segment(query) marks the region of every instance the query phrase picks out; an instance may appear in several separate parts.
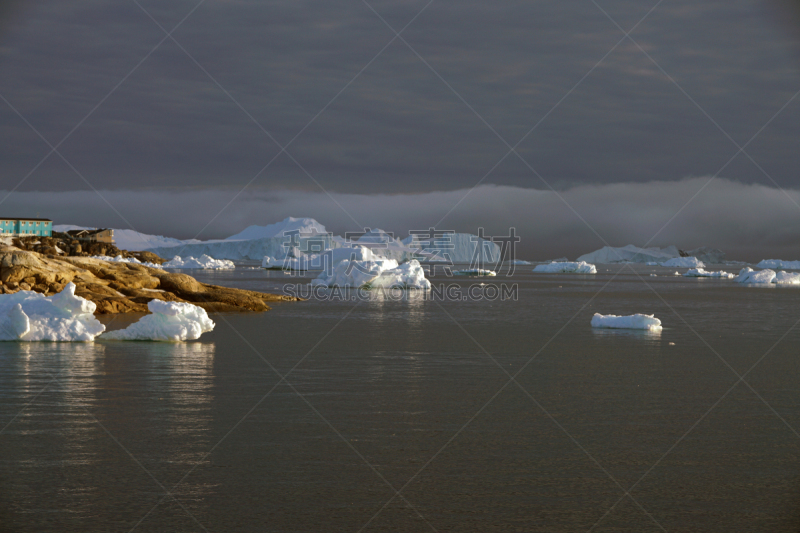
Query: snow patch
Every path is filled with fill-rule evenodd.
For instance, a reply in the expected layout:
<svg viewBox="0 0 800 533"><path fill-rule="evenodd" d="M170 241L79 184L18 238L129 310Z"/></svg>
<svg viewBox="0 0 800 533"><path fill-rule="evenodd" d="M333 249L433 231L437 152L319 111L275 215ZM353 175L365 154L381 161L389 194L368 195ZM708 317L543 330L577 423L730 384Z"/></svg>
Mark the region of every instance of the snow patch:
<svg viewBox="0 0 800 533"><path fill-rule="evenodd" d="M625 316L609 315L602 315L596 312L591 321L591 326L595 328L626 329L639 329L651 331L662 331L661 321L652 315L638 314Z"/></svg>
<svg viewBox="0 0 800 533"><path fill-rule="evenodd" d="M109 262L126 263L135 264L141 265L153 268L162 268L162 266L154 263L146 262L142 262L135 258L125 258L121 255L115 257L105 256L92 256L92 258L101 260Z"/></svg>

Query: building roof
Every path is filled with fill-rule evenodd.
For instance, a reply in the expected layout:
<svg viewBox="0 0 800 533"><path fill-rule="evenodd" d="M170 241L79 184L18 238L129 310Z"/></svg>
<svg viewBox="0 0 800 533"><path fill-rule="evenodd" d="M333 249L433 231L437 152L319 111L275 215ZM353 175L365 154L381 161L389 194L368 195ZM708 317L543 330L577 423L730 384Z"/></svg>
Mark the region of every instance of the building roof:
<svg viewBox="0 0 800 533"><path fill-rule="evenodd" d="M21 217L0 217L0 220L13 220L34 221L45 221L52 222L52 220L51 219L43 218Z"/></svg>

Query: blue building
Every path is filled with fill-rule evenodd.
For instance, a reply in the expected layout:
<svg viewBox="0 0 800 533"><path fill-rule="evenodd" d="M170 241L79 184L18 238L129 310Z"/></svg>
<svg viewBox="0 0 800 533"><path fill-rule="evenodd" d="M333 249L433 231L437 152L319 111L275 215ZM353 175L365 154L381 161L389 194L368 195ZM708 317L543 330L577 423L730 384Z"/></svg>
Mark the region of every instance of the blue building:
<svg viewBox="0 0 800 533"><path fill-rule="evenodd" d="M16 237L23 236L41 236L48 237L52 236L52 222L50 219L34 218L8 218L0 217L0 236L12 236Z"/></svg>

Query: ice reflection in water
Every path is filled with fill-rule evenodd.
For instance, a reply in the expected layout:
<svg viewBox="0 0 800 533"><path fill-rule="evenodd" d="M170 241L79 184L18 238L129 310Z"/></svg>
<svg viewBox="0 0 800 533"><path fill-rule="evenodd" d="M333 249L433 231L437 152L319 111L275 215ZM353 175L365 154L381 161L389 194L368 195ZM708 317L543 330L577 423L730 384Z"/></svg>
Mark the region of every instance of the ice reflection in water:
<svg viewBox="0 0 800 533"><path fill-rule="evenodd" d="M650 341L656 344L656 341L660 341L662 330L660 329L652 331L651 330L629 329L599 328L591 328L593 334L597 337L627 337L639 339L643 341Z"/></svg>

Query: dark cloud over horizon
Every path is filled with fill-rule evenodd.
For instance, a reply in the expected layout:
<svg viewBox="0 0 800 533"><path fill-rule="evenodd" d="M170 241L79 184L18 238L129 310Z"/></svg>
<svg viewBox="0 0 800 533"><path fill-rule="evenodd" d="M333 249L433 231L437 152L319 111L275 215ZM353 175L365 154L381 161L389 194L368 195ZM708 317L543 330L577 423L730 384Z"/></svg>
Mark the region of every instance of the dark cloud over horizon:
<svg viewBox="0 0 800 533"><path fill-rule="evenodd" d="M206 0L174 33L176 39L202 67L168 39L131 73L59 149L92 186L102 189L241 187L252 179L280 150L249 114L281 144L294 140L288 151L312 176L313 180L283 153L251 184L252 189L320 191L314 179L331 193L408 193L465 189L477 183L508 151L498 135L514 145L543 117L547 118L519 145L519 153L552 185L561 190L579 184L662 181L716 173L738 150L714 124L715 120L739 145L746 143L800 88L798 46L771 3L758 1L662 2L631 35L696 102L697 106L630 41L624 40L551 114L547 113L624 35L592 2L432 2L402 34L431 68L397 39L348 86L394 35L364 2L271 2ZM55 145L165 37L156 24L133 1L82 0L68 3L49 1L29 2L5 15L0 45L0 94ZM799 186L800 151L796 150L800 105L796 100L774 119L746 150L781 187ZM12 189L50 149L6 104L0 101L0 168L3 189ZM64 191L90 187L54 154L22 183L19 190ZM543 188L545 184L512 154L484 180L488 184ZM197 4L193 1L161 2L142 0L141 5L169 31ZM600 1L600 5L626 30L638 22L656 2ZM404 2L369 2L398 31L427 4L412 0ZM722 173L732 180L773 185L742 153ZM342 91L312 124L307 123Z"/></svg>

